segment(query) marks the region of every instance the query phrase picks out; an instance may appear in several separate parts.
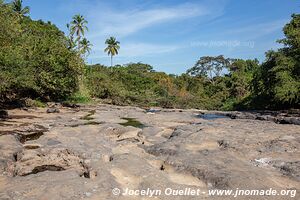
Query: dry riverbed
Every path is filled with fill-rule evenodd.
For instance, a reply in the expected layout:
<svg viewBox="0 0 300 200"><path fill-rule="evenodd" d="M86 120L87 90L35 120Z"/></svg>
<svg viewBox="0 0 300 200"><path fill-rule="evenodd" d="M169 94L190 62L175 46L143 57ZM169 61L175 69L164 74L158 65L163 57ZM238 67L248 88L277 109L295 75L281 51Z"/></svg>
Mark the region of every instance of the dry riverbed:
<svg viewBox="0 0 300 200"><path fill-rule="evenodd" d="M293 124L277 124L274 120L232 119L228 117L216 115L198 115L202 112L195 110L170 110L164 109L147 111L143 109L134 107L122 107L106 105L93 105L76 108L59 108L59 112L47 113L45 108L23 110L19 109L8 110L8 118L0 121L0 199L31 200L65 200L89 199L94 200L121 199L233 199L233 196L208 196L208 189L251 189L300 190L300 126ZM123 195L117 196L112 193L112 188L119 188L122 192L128 190L140 191L149 189L165 191L166 188L177 190L201 190L201 195L174 195L158 194L154 197L137 195ZM293 198L286 196L240 196L234 199L299 199L299 193Z"/></svg>

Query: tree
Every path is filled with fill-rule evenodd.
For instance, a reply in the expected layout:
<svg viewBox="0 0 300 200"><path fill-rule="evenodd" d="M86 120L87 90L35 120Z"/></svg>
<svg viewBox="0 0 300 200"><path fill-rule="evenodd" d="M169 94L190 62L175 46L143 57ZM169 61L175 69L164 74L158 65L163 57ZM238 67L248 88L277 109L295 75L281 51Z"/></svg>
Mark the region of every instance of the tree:
<svg viewBox="0 0 300 200"><path fill-rule="evenodd" d="M67 40L67 45L69 50L72 50L76 48L76 41L74 39L74 33L71 32L73 32L71 27L70 24L67 24L66 27L68 28L69 32L69 34Z"/></svg>
<svg viewBox="0 0 300 200"><path fill-rule="evenodd" d="M214 76L219 77L221 73L224 68L228 68L230 64L231 60L231 59L226 58L225 59L223 55L220 55L215 57L213 56L207 56L201 57L193 67L187 71L187 74L194 76L201 76L208 77L213 83L213 80Z"/></svg>
<svg viewBox="0 0 300 200"><path fill-rule="evenodd" d="M88 24L88 21L84 19L85 18L81 15L77 14L78 15L73 16L73 21L71 22L70 31L70 35L73 36L75 34L77 38L76 39L77 44L78 52L80 52L80 43L81 37L85 35L85 31L88 31L88 29L86 25Z"/></svg>
<svg viewBox="0 0 300 200"><path fill-rule="evenodd" d="M67 44L67 39L63 32L59 30L56 26L48 22L44 22L41 20L35 21L27 17L20 18L20 15L12 9L11 5L4 4L0 4L0 69L0 102L22 101L25 98L38 98L45 101L54 100L63 100L78 90L78 76L83 73L83 61L77 53L68 49Z"/></svg>
<svg viewBox="0 0 300 200"><path fill-rule="evenodd" d="M21 17L22 16L29 14L30 10L31 9L27 6L23 8L23 4L22 6L23 1L21 0L14 0L12 3L12 7L14 11L18 13Z"/></svg>
<svg viewBox="0 0 300 200"><path fill-rule="evenodd" d="M258 60L249 60L237 59L233 61L233 62L229 67L230 72L228 76L228 86L230 89L230 95L235 98L239 100L243 98L250 93L250 89L249 87L250 83L253 78L253 74L256 69L258 68L259 64Z"/></svg>
<svg viewBox="0 0 300 200"><path fill-rule="evenodd" d="M130 63L125 65L128 69L129 71L134 73L136 72L141 73L154 72L153 67L151 65L142 63L140 62L136 63Z"/></svg>
<svg viewBox="0 0 300 200"><path fill-rule="evenodd" d="M113 66L113 56L118 55L118 52L120 48L119 44L121 43L115 39L117 38L113 37L108 38L105 42L105 43L107 46L104 51L108 53L111 57L111 66Z"/></svg>
<svg viewBox="0 0 300 200"><path fill-rule="evenodd" d="M279 43L283 43L286 47L288 47L293 50L298 49L299 51L300 47L300 30L299 32L300 24L300 14L294 14L293 13L291 22L285 25L286 26L282 29L285 35L287 37L281 40L278 40Z"/></svg>
<svg viewBox="0 0 300 200"><path fill-rule="evenodd" d="M80 48L81 54L85 55L89 55L91 50L92 45L86 38L82 38L84 39L80 41L80 45L81 49Z"/></svg>
<svg viewBox="0 0 300 200"><path fill-rule="evenodd" d="M288 108L300 106L300 44L300 14L293 14L290 23L286 24L283 30L286 38L278 41L286 46L276 51L270 51L266 53L266 61L255 71L254 78L251 84L252 92L254 96L253 102L257 102L256 104L260 103L263 98L264 102L264 108L270 108L275 109L284 108Z"/></svg>

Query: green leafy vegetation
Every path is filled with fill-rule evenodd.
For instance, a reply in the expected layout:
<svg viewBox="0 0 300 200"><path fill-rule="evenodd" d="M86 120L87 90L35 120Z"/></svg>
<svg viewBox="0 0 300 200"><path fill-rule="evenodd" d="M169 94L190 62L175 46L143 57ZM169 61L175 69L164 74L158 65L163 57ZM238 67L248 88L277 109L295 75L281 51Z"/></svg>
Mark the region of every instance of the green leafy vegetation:
<svg viewBox="0 0 300 200"><path fill-rule="evenodd" d="M255 72L251 85L253 97L252 101L250 103L250 107L254 105L258 105L262 108L264 107L272 109L284 108L299 107L300 101L300 14L294 14L290 23L285 26L283 30L286 38L278 41L284 45L284 48L282 48L277 51L270 51L266 53L266 60Z"/></svg>
<svg viewBox="0 0 300 200"><path fill-rule="evenodd" d="M13 10L10 4L0 4L0 22L1 26L0 31L0 80L1 84L0 89L0 101L7 102L19 101L25 98L39 99L43 101L58 100L63 100L78 90L78 76L83 73L84 66L81 57L74 51L68 49L67 44L67 39L61 31L54 25L49 22L38 21L34 21L25 16L20 17L19 13Z"/></svg>
<svg viewBox="0 0 300 200"><path fill-rule="evenodd" d="M134 118L122 118L122 119L127 121L128 122L120 123L120 125L127 126L132 126L138 128L144 128L145 126L145 125L138 121Z"/></svg>
<svg viewBox="0 0 300 200"><path fill-rule="evenodd" d="M152 66L142 63L131 63L124 65L113 65L113 57L118 54L121 47L116 38L110 37L105 41L106 47L104 51L111 57L111 66L95 65L87 65L84 61L91 51L92 44L85 37L85 33L88 29L88 21L81 15L75 15L67 26L69 33L66 35L50 22L34 21L28 16L30 8L22 5L22 0L16 0L8 4L0 0L0 105L13 104L19 105L44 106L46 101L61 101L87 103L93 98L98 98L107 103L120 105L159 106L169 108L192 108L229 110L238 109L280 109L299 108L300 100L300 14L292 14L292 20L283 29L286 38L278 41L284 46L276 51L270 51L266 53L266 59L262 64L255 60L247 60L227 58L221 55L217 56L202 56L187 72L180 75L174 75L154 71Z"/></svg>
<svg viewBox="0 0 300 200"><path fill-rule="evenodd" d="M105 44L108 46L103 50L106 52L111 56L111 66L113 66L113 56L118 55L118 52L120 48L119 44L121 43L115 39L117 38L113 37L108 38L105 42Z"/></svg>

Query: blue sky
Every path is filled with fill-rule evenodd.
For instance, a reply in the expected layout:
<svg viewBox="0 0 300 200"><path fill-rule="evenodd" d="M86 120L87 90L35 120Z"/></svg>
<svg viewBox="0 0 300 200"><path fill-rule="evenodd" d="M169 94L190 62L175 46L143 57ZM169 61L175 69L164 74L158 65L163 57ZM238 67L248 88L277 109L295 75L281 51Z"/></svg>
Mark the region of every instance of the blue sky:
<svg viewBox="0 0 300 200"><path fill-rule="evenodd" d="M211 56L223 54L227 57L248 59L257 58L262 62L264 58L264 51L281 47L275 41L283 37L282 28L290 19L291 13L300 13L300 2L295 0L184 0L116 0L112 1L96 0L23 0L23 4L31 7L31 18L54 22L61 30L66 31L65 25L70 22L73 15L80 13L89 21L89 31L86 35L93 45L93 49L87 63L98 63L109 65L110 61L109 57L103 52L105 39L110 36L115 36L121 43L120 54L114 58L114 64L125 64L131 62L142 62L150 64L158 71L177 74L184 72L193 65L202 56L211 55Z"/></svg>

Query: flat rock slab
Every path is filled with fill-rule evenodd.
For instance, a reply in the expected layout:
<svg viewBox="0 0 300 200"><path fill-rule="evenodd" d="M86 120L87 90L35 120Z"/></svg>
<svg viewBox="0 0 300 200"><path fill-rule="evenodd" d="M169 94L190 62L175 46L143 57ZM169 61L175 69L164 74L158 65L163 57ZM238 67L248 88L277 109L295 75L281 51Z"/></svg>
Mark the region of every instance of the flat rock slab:
<svg viewBox="0 0 300 200"><path fill-rule="evenodd" d="M127 189L134 190L158 189L163 191L167 188L184 190L188 188L203 191L200 196L160 195L154 199L178 200L185 199L233 199L227 196L208 196L207 192L211 189L295 189L299 191L300 187L300 128L295 121L296 115L290 116L271 113L229 113L211 112L197 110L153 109L149 110L133 107L124 107L104 105L67 106L51 104L51 109L58 107L60 112L47 113L47 108L20 110L9 110L0 124L0 199L44 200L107 199L153 199L153 197L143 196L113 195L112 189L119 188L123 193ZM290 199L290 197L274 196L263 196L264 199ZM235 199L261 199L263 198L258 196L242 196ZM231 117L215 117L215 115L226 115ZM211 114L205 117L198 116L204 114Z"/></svg>

